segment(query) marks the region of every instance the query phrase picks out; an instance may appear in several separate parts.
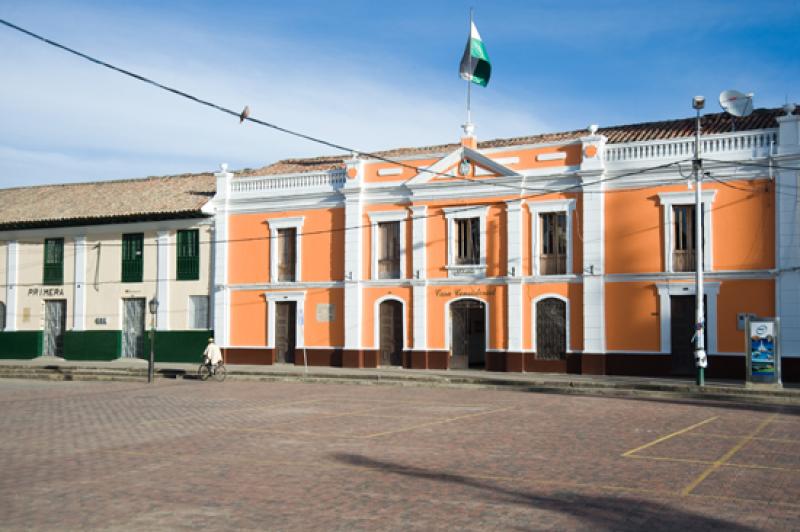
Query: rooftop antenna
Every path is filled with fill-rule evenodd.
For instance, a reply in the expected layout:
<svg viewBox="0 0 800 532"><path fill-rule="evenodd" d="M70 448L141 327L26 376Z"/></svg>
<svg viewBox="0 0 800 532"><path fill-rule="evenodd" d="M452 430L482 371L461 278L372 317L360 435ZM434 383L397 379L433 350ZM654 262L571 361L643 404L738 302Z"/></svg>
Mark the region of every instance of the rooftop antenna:
<svg viewBox="0 0 800 532"><path fill-rule="evenodd" d="M719 102L723 110L731 116L732 127L732 131L735 131L735 117L747 117L753 112L753 92L745 94L735 90L724 90L719 97Z"/></svg>

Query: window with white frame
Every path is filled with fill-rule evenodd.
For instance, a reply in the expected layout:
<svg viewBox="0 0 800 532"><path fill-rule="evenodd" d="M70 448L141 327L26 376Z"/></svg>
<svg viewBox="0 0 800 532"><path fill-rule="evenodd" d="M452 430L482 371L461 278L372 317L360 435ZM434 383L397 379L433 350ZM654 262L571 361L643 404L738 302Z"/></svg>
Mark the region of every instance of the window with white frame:
<svg viewBox="0 0 800 532"><path fill-rule="evenodd" d="M535 276L572 274L572 236L573 216L575 205L575 199L532 202L527 204L531 217L531 230L532 274Z"/></svg>
<svg viewBox="0 0 800 532"><path fill-rule="evenodd" d="M189 305L188 309L189 327L191 329L209 329L209 297L202 295L200 296L189 296Z"/></svg>
<svg viewBox="0 0 800 532"><path fill-rule="evenodd" d="M443 209L447 220L448 245L447 262L446 268L451 276L484 274L486 267L486 219L488 206L479 206L475 207L453 207Z"/></svg>
<svg viewBox="0 0 800 532"><path fill-rule="evenodd" d="M407 216L405 211L369 212L372 233L371 243L372 271L371 278L375 280L382 279L400 279L405 278L405 221Z"/></svg>
<svg viewBox="0 0 800 532"><path fill-rule="evenodd" d="M270 279L272 283L300 282L301 264L301 234L304 217L294 218L268 219L270 234Z"/></svg>
<svg viewBox="0 0 800 532"><path fill-rule="evenodd" d="M670 192L658 194L663 213L664 235L664 255L665 259L664 272L690 272L696 269L697 252L695 206L695 192ZM701 228L703 256L703 270L708 271L712 270L712 224L711 207L716 196L716 190L702 191L702 209Z"/></svg>

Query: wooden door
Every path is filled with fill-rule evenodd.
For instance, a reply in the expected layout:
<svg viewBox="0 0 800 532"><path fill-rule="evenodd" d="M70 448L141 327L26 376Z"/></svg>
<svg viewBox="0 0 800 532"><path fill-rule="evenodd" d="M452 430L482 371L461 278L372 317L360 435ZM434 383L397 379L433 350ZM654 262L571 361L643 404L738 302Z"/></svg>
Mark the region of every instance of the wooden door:
<svg viewBox="0 0 800 532"><path fill-rule="evenodd" d="M140 358L144 357L145 325L145 298L123 299L123 325L122 356L128 358Z"/></svg>
<svg viewBox="0 0 800 532"><path fill-rule="evenodd" d="M275 329L276 339L275 343L276 353L276 361L280 363L294 363L296 335L296 302L279 302L275 304Z"/></svg>
<svg viewBox="0 0 800 532"><path fill-rule="evenodd" d="M485 363L485 351L486 347L485 332L485 306L482 302L474 300L461 300L451 304L451 351L450 368L457 369L464 369L470 367L482 367Z"/></svg>
<svg viewBox="0 0 800 532"><path fill-rule="evenodd" d="M694 295L670 297L671 313L671 337L672 373L676 375L693 375L696 370L694 357L695 311L696 299ZM706 326L705 343L707 347L708 330L707 312L706 317Z"/></svg>
<svg viewBox="0 0 800 532"><path fill-rule="evenodd" d="M402 366L403 332L403 327L402 304L397 301L383 301L379 307L379 338L380 364L383 366Z"/></svg>
<svg viewBox="0 0 800 532"><path fill-rule="evenodd" d="M51 300L45 302L45 322L44 345L44 355L50 356L63 357L63 336L66 326L66 300Z"/></svg>
<svg viewBox="0 0 800 532"><path fill-rule="evenodd" d="M547 298L536 302L536 358L550 360L559 360L565 358L566 354L566 304L563 300L556 298Z"/></svg>

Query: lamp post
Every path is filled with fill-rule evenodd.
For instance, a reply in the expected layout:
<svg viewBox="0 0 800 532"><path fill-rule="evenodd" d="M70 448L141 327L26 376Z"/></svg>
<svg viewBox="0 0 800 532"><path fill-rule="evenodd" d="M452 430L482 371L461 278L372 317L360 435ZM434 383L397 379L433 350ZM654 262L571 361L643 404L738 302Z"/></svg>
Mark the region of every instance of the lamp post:
<svg viewBox="0 0 800 532"><path fill-rule="evenodd" d="M149 310L152 317L151 320L151 341L149 358L148 363L148 383L152 383L154 375L154 350L155 328L155 321L159 303L155 297L149 301Z"/></svg>
<svg viewBox="0 0 800 532"><path fill-rule="evenodd" d="M707 356L705 350L705 341L704 336L705 328L704 305L703 268L704 249L703 232L702 180L702 161L700 157L700 142L701 122L700 111L704 108L705 100L704 96L694 96L692 105L696 112L695 151L693 162L693 170L695 177L695 266L696 273L695 278L696 315L694 339L695 343L696 385L704 386L704 371L707 366Z"/></svg>

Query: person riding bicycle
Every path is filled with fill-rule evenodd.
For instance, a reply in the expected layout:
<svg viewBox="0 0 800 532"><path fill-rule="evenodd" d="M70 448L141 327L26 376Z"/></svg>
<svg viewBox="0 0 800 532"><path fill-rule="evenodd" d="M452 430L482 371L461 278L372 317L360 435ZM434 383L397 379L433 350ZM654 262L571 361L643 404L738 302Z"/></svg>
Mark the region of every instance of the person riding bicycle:
<svg viewBox="0 0 800 532"><path fill-rule="evenodd" d="M212 371L212 373L216 371L216 368L219 363L222 362L222 356L220 348L215 344L213 338L208 338L208 344L204 351L203 355L204 359L204 363L208 365Z"/></svg>

